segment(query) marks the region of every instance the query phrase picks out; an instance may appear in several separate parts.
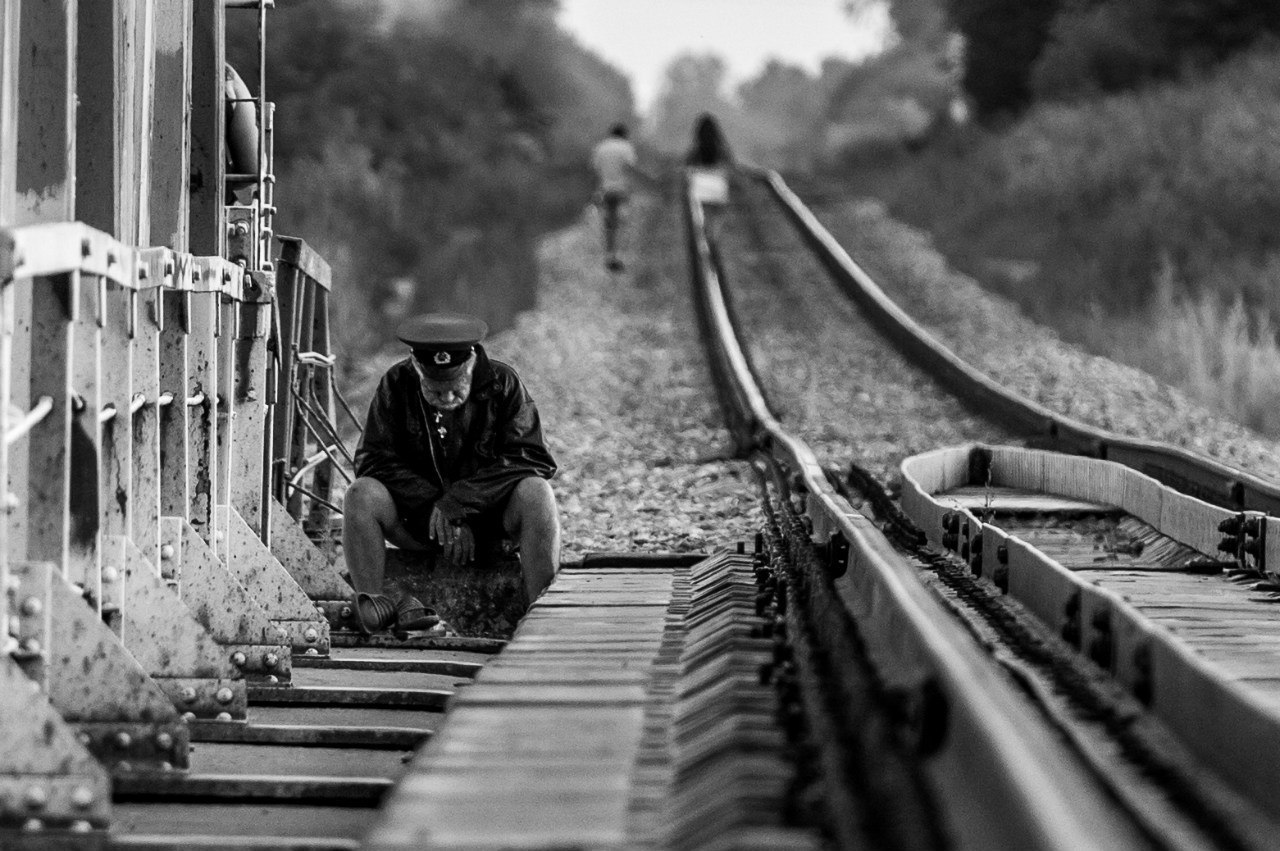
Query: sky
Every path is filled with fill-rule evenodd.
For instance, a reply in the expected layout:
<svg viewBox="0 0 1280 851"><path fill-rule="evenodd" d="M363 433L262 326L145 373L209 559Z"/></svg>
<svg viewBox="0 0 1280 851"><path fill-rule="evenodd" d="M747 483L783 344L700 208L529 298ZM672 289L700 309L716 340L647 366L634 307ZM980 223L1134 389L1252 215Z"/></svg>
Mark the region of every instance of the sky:
<svg viewBox="0 0 1280 851"><path fill-rule="evenodd" d="M883 40L889 23L883 9L856 22L844 14L842 0L561 0L560 22L584 44L630 75L639 111L648 111L660 89L664 70L673 58L684 52L719 54L727 63L730 87L753 76L772 56L817 72L822 59L831 56L854 60L873 52Z"/></svg>

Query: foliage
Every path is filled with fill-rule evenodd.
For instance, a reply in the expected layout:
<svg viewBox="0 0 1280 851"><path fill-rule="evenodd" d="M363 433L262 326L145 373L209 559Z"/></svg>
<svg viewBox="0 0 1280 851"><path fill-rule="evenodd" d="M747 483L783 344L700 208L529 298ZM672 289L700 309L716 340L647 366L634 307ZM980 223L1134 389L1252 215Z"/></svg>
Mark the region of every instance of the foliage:
<svg viewBox="0 0 1280 851"><path fill-rule="evenodd" d="M1023 110L1032 100L1031 78L1032 69L1048 38L1051 24L1062 0L946 0L953 25L964 36L966 49L962 83L980 117L988 118Z"/></svg>
<svg viewBox="0 0 1280 851"><path fill-rule="evenodd" d="M1250 345L1268 352L1280 305L1274 282L1280 269L1280 235L1272 225L1280 215L1280 150L1272 141L1280 136L1280 49L1263 45L1225 64L1206 79L1166 83L1116 95L1071 103L1039 105L1002 133L976 127L951 129L919 152L847 159L841 176L860 193L884 197L894 214L932 231L944 254L984 283L1018 301L1031 315L1106 353L1136 358L1141 342L1125 338L1153 337L1154 323L1179 316L1176 335L1160 343L1164 351L1223 343L1222 358L1241 357ZM1225 368L1177 368L1191 380L1207 383ZM1238 296L1245 310L1212 312L1204 305L1231 305ZM1247 344L1237 342L1243 326Z"/></svg>
<svg viewBox="0 0 1280 851"><path fill-rule="evenodd" d="M356 356L387 342L387 327L403 312L430 309L468 309L485 316L496 328L509 324L515 312L532 305L537 277L535 251L538 235L571 219L591 193L588 150L613 121L629 119L633 108L627 79L556 27L554 1L457 0L429 3L312 0L280 6L271 16L267 96L276 103L275 142L280 232L303 236L335 265L335 296L340 302L339 343ZM256 41L244 16L228 16L230 60L240 67L253 67L249 54Z"/></svg>

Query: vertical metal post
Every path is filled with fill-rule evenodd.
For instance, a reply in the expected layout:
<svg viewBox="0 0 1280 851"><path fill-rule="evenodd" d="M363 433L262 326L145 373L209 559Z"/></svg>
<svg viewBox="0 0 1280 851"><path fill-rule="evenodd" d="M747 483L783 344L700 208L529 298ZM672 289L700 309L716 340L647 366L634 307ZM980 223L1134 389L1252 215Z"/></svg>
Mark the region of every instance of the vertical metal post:
<svg viewBox="0 0 1280 851"><path fill-rule="evenodd" d="M76 114L76 200L73 218L119 238L123 224L120 206L120 187L126 184L127 176L121 173L121 148L129 143L126 129L119 126L126 106L118 76L125 73L120 32L123 17L128 13L129 0L102 0L82 4L78 12L76 61L77 89L80 104Z"/></svg>
<svg viewBox="0 0 1280 851"><path fill-rule="evenodd" d="M226 243L224 126L225 122L225 28L223 0L194 0L193 11L191 115L191 190L189 250L198 255L224 256Z"/></svg>
<svg viewBox="0 0 1280 851"><path fill-rule="evenodd" d="M159 571L160 537L160 419L164 410L159 405L160 383L160 337L163 319L163 301L165 289L172 287L175 263L169 251L162 249L152 249L143 253L147 276L140 284L136 302L132 366L133 395L142 397L143 403L132 417L132 486L130 510L130 537L158 575Z"/></svg>
<svg viewBox="0 0 1280 851"><path fill-rule="evenodd" d="M73 321L80 299L80 275L76 272L33 279L30 339L43 355L30 361L29 396L22 401L24 409L31 410L42 396L49 396L53 403L52 412L30 431L26 456L31 469L40 471L40 475L28 477L26 494L20 496L27 509L26 549L19 557L27 561L45 561L54 563L62 573L67 574L70 531L69 495L71 478L70 446L73 414L70 387L75 335Z"/></svg>
<svg viewBox="0 0 1280 851"><path fill-rule="evenodd" d="M19 96L18 77L18 49L21 0L0 0L0 226L10 226L14 221L16 198L17 105Z"/></svg>
<svg viewBox="0 0 1280 851"><path fill-rule="evenodd" d="M187 380L183 385L187 395L201 401L190 406L188 419L189 437L187 464L190 504L189 524L217 554L214 511L217 496L218 446L216 425L219 387L217 350L219 285L208 279L215 272L200 258L196 258L193 282L199 281L196 291L191 294L189 313L190 322L187 343Z"/></svg>
<svg viewBox="0 0 1280 851"><path fill-rule="evenodd" d="M149 158L151 171L149 209L150 231L149 245L166 247L182 252L188 251L191 166L191 110L171 107L153 110L151 120L152 152ZM191 99L192 42L192 0L155 0L154 100L159 104L186 105Z"/></svg>
<svg viewBox="0 0 1280 851"><path fill-rule="evenodd" d="M218 447L215 485L213 490L215 495L217 528L221 541L228 541L229 522L224 508L230 501L233 461L238 453L234 438L233 423L237 415L235 402L237 377L236 372L236 352L239 327L239 301L224 290L216 302L218 313L218 334L216 351L218 360L216 420L216 440ZM225 558L225 551L220 545L219 554Z"/></svg>
<svg viewBox="0 0 1280 851"><path fill-rule="evenodd" d="M17 66L16 129L11 167L14 175L14 211L8 222L15 225L75 219L76 147L76 57L77 0L30 0L6 11L6 19L17 16L17 49L14 62ZM42 285L28 278L14 282L14 334L10 365L11 396L21 408L30 399L33 341L33 288ZM10 456L9 487L20 499L10 517L10 546L13 555L27 551L29 508L25 496L29 488L29 453L15 453ZM42 531L41 548L47 541L47 529ZM57 285L62 291L72 287L64 282Z"/></svg>
<svg viewBox="0 0 1280 851"><path fill-rule="evenodd" d="M28 2L23 5L19 31L19 90L16 165L17 206L16 219L17 224L74 220L75 206L76 51L77 0L46 0L39 4Z"/></svg>
<svg viewBox="0 0 1280 851"><path fill-rule="evenodd" d="M101 605L99 536L100 532L101 426L99 415L101 408L101 326L105 317L105 280L96 276L81 275L80 306L73 319L73 359L71 368L72 412L69 449L70 471L70 488L67 508L70 518L67 580L85 587L96 607Z"/></svg>
<svg viewBox="0 0 1280 851"><path fill-rule="evenodd" d="M236 449L229 502L254 532L263 537L268 529L264 526L263 485L264 443L269 443L266 390L267 362L266 342L269 333L272 307L268 287L269 277L261 272L245 278L245 302L238 306L241 315L240 330L236 344L236 370L235 393L236 415L233 425Z"/></svg>
<svg viewBox="0 0 1280 851"><path fill-rule="evenodd" d="M133 346L136 317L137 290L110 283L106 290L105 325L102 336L102 367L101 402L104 410L111 409L115 412L101 427L102 476L100 489L102 545L102 599L104 612L119 610L124 602L121 595L128 561L124 543L131 534L134 492L133 465L134 430L131 409L133 390Z"/></svg>
<svg viewBox="0 0 1280 851"><path fill-rule="evenodd" d="M297 348L295 352L311 352L315 324L314 315L316 284L304 276L299 276L298 280L301 285L296 307L299 318L298 325L299 332L295 338ZM290 441L289 471L302 469L309 454L308 435L304 414L295 408L293 430ZM297 377L292 385L292 389L305 395L311 384L314 374L314 367L295 361L295 373ZM300 520L302 513L302 494L296 491L288 495L287 507L291 516ZM296 404L291 400L291 407Z"/></svg>
<svg viewBox="0 0 1280 851"><path fill-rule="evenodd" d="M302 274L296 265L282 262L277 277L276 319L278 324L276 390L272 419L273 435L273 448L272 469L275 497L283 505L289 497L285 484L289 476L289 460L292 454L292 434L295 414L292 389L295 385L296 354L297 346L299 293L301 288Z"/></svg>
<svg viewBox="0 0 1280 851"><path fill-rule="evenodd" d="M172 278L174 288L165 287L159 295L162 309L162 329L160 333L159 378L160 393L171 395L173 401L160 409L160 512L161 516L189 520L191 499L187 466L190 453L190 412L185 402L189 391L187 371L191 299L190 286L191 267L189 256L179 255L174 258L176 266ZM172 566L163 563L166 550L171 553L178 547L178 540L162 540L162 573L168 574Z"/></svg>
<svg viewBox="0 0 1280 851"><path fill-rule="evenodd" d="M311 400L316 410L326 417L329 423L335 423L335 404L331 390L330 371L334 367L324 368L312 366L307 391L313 393ZM315 286L313 336L311 350L327 357L331 354L328 306L328 291ZM333 481L336 473L332 461L326 460L315 469L312 484L312 491L326 501L332 501ZM313 532L322 533L321 540L329 541L332 510L319 501L312 501L306 526Z"/></svg>
<svg viewBox="0 0 1280 851"><path fill-rule="evenodd" d="M136 47L134 63L136 70L132 133L136 146L134 154L136 181L126 187L130 193L135 214L130 232L125 235L125 240L129 245L150 245L150 197L149 190L152 174L152 158L151 131L155 89L155 0L136 0Z"/></svg>

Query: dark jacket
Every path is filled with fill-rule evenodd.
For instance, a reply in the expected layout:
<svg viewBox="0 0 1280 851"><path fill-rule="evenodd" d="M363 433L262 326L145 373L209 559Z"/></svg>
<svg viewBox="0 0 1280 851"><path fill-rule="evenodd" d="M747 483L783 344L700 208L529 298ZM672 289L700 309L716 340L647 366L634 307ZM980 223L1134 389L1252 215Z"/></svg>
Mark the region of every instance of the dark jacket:
<svg viewBox="0 0 1280 851"><path fill-rule="evenodd" d="M402 516L412 522L425 523L434 504L450 521L502 507L520 480L534 475L549 479L558 469L543 440L538 410L513 368L490 358L479 345L470 395L465 405L467 420L453 464L444 463L442 443L429 431L427 406L422 396L417 373L408 358L387 370L369 409L366 428L356 453L356 475L380 480L391 493Z"/></svg>

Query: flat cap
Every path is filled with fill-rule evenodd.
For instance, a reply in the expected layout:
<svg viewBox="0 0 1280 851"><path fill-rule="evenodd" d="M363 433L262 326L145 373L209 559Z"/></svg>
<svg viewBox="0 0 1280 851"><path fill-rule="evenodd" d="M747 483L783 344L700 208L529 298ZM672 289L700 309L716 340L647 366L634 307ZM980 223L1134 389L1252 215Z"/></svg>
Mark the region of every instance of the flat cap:
<svg viewBox="0 0 1280 851"><path fill-rule="evenodd" d="M428 313L405 319L397 329L397 337L411 348L415 358L424 368L429 377L439 380L449 380L456 376L470 358L475 346L487 335L488 327L481 319L470 315L454 313Z"/></svg>

